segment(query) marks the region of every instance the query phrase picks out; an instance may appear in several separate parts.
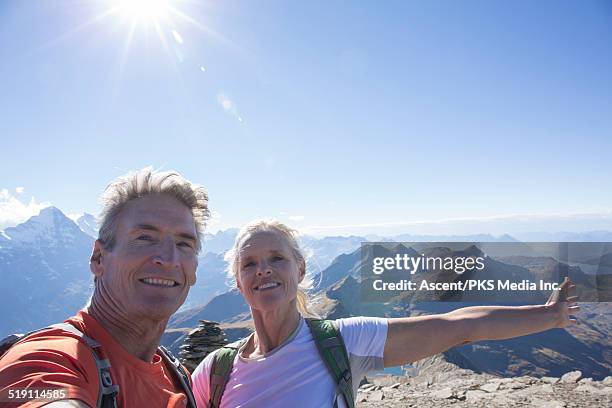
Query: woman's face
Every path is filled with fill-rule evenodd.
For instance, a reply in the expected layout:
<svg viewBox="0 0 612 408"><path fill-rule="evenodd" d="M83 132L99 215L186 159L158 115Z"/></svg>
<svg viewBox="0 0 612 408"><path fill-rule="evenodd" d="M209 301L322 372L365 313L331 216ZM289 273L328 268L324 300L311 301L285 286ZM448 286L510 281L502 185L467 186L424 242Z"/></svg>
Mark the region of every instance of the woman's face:
<svg viewBox="0 0 612 408"><path fill-rule="evenodd" d="M238 269L236 277L238 287L251 308L263 311L271 311L288 306L296 299L298 286L304 277L304 268L298 264L288 243L280 234L270 231L253 233L243 244L238 253Z"/></svg>

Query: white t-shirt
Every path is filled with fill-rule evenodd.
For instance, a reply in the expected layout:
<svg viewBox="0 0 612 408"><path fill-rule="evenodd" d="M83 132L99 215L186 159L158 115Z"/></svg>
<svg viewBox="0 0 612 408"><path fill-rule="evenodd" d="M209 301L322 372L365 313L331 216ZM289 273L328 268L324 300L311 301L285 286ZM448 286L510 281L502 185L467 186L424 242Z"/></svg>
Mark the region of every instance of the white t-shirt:
<svg viewBox="0 0 612 408"><path fill-rule="evenodd" d="M313 337L305 321L301 319L297 330L285 343L259 359L245 359L240 356L240 351L235 358L229 381L225 389L221 402L221 408L258 407L290 407L295 408L332 407L336 396L335 392L336 388L335 382L317 350ZM387 318L353 317L335 320L347 349L352 377L353 394L355 397L360 380L367 372L384 369L383 355L387 334ZM207 407L210 396L210 373L214 352L201 362L192 375L193 381L193 390L198 407ZM345 407L343 397L339 396L338 407Z"/></svg>

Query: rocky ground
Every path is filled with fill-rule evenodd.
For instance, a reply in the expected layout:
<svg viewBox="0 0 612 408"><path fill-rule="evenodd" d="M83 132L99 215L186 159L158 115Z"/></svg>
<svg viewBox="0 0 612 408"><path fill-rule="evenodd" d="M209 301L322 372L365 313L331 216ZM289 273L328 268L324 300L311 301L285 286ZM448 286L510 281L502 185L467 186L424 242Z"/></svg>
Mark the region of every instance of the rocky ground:
<svg viewBox="0 0 612 408"><path fill-rule="evenodd" d="M535 377L525 376L510 378L501 378L486 374L477 374L469 370L458 369L436 376L426 375L409 378L390 376L371 378L360 386L357 397L357 407L417 407L421 408L438 407L481 407L486 408L519 407L568 408L576 407L601 408L612 408L612 377L608 376L603 381L595 381L590 378L583 378L580 370L567 373L560 378L552 377Z"/></svg>

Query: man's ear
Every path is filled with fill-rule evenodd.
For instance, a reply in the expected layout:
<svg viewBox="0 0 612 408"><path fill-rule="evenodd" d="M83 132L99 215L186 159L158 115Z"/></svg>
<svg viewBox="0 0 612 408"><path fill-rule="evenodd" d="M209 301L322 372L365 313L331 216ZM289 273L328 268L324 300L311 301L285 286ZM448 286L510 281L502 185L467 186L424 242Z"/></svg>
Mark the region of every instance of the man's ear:
<svg viewBox="0 0 612 408"><path fill-rule="evenodd" d="M199 263L199 261L197 257L196 258L195 269L196 273L194 275L194 279L191 285L189 286L194 286L197 282L197 270Z"/></svg>
<svg viewBox="0 0 612 408"><path fill-rule="evenodd" d="M103 257L103 253L105 253L104 247L100 240L96 240L94 243L91 257L90 258L90 269L92 273L97 277L95 278L100 278L103 274L104 270L103 261L102 263Z"/></svg>

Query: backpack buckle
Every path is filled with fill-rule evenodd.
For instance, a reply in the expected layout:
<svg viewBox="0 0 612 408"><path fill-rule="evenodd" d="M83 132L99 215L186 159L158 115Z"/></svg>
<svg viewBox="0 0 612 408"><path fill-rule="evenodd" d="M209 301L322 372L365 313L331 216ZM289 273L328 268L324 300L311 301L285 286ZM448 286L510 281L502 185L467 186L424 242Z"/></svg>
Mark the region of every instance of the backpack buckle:
<svg viewBox="0 0 612 408"><path fill-rule="evenodd" d="M101 374L102 384L103 382L104 387L109 387L114 384L112 384L112 379L110 374L111 373L106 370L103 370Z"/></svg>
<svg viewBox="0 0 612 408"><path fill-rule="evenodd" d="M342 378L344 381L349 382L351 379L351 374L350 369L345 369L342 374Z"/></svg>

